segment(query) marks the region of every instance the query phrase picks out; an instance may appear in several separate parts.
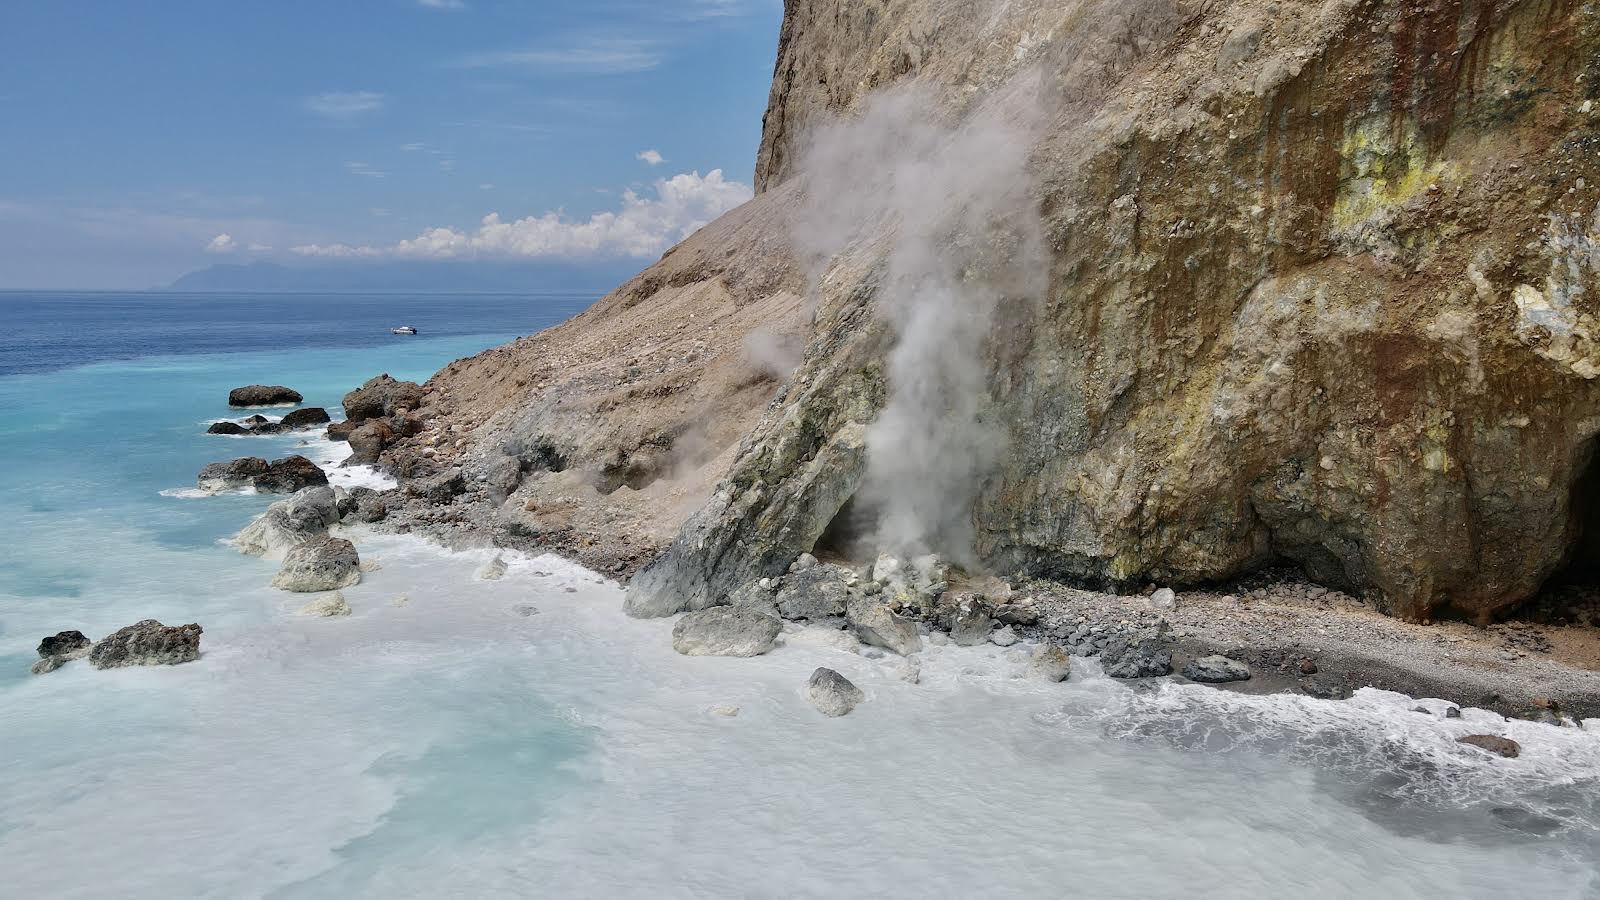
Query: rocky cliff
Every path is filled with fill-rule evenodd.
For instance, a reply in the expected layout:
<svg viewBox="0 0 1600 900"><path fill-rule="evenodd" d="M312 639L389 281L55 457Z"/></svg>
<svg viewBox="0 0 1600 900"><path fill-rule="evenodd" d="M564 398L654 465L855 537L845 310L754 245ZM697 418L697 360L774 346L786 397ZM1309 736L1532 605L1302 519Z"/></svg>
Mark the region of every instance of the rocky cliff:
<svg viewBox="0 0 1600 900"><path fill-rule="evenodd" d="M1600 5L1552 0L1256 2L1156 0L788 0L758 168L759 195L567 326L445 369L430 386L442 429L394 452L401 468L460 462L481 475L516 468L472 515L523 534L575 528L602 542L629 533L637 560L672 542L633 582L629 608L645 615L713 605L750 578L776 574L804 550L869 553L888 539L996 569L1106 584L1211 582L1282 562L1412 620L1450 613L1485 621L1530 595L1558 570L1591 558L1595 434L1600 431L1600 348L1593 339L1600 294ZM895 523L901 490L923 464L950 521L909 535ZM798 333L805 349L792 373L776 348Z"/></svg>

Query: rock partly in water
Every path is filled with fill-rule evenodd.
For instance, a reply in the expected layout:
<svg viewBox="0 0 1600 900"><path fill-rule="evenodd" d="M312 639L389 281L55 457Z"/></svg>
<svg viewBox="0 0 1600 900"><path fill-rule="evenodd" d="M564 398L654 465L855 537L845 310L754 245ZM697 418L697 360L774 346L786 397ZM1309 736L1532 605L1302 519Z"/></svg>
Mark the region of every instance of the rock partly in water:
<svg viewBox="0 0 1600 900"><path fill-rule="evenodd" d="M1026 671L1028 676L1052 682L1062 682L1070 676L1071 666L1071 657L1061 646L1052 642L1045 642L1035 650L1030 660Z"/></svg>
<svg viewBox="0 0 1600 900"><path fill-rule="evenodd" d="M864 693L850 681L835 670L822 667L815 670L808 681L807 696L812 705L826 716L835 717L846 715L865 699Z"/></svg>
<svg viewBox="0 0 1600 900"><path fill-rule="evenodd" d="M279 423L284 429L306 429L330 422L331 418L325 409L320 407L307 407L294 410L283 416Z"/></svg>
<svg viewBox="0 0 1600 900"><path fill-rule="evenodd" d="M1184 677L1192 681L1204 683L1225 683L1247 680L1252 676L1247 665L1219 654L1214 654L1192 660L1184 666L1182 673Z"/></svg>
<svg viewBox="0 0 1600 900"><path fill-rule="evenodd" d="M263 514L248 525L234 538L234 545L243 553L270 559L282 559L291 549L327 532L330 527L339 521L338 503L333 489L325 485L301 490L289 498L271 504Z"/></svg>
<svg viewBox="0 0 1600 900"><path fill-rule="evenodd" d="M1110 643L1102 652L1100 658L1105 674L1111 678L1130 679L1166 676L1172 672L1172 652L1155 639L1133 641L1123 638L1118 638Z"/></svg>
<svg viewBox="0 0 1600 900"><path fill-rule="evenodd" d="M503 557L497 554L493 559L477 572L477 579L488 581L497 581L503 578L509 569Z"/></svg>
<svg viewBox="0 0 1600 900"><path fill-rule="evenodd" d="M950 620L950 640L960 646L975 646L988 641L994 625L989 604L980 598L969 597L962 600Z"/></svg>
<svg viewBox="0 0 1600 900"><path fill-rule="evenodd" d="M993 631L988 637L990 642L1001 647L1008 647L1016 643L1019 639L1013 628L1008 625Z"/></svg>
<svg viewBox="0 0 1600 900"><path fill-rule="evenodd" d="M394 438L394 431L386 421L379 419L366 421L347 433L346 439L351 447L351 454L345 459L345 465L370 465L378 463L383 452Z"/></svg>
<svg viewBox="0 0 1600 900"><path fill-rule="evenodd" d="M252 485L255 478L267 472L269 464L265 459L254 457L245 457L226 462L221 462L209 464L202 468L197 477L197 486L201 491L214 492L236 489Z"/></svg>
<svg viewBox="0 0 1600 900"><path fill-rule="evenodd" d="M35 674L43 674L54 670L69 661L87 656L90 650L91 642L82 632L71 630L61 632L43 639L36 650L40 658L30 669Z"/></svg>
<svg viewBox="0 0 1600 900"><path fill-rule="evenodd" d="M1507 758L1517 758L1520 753L1520 746L1516 741L1502 736L1486 735L1468 735L1457 739L1458 743L1470 745L1490 753Z"/></svg>
<svg viewBox="0 0 1600 900"><path fill-rule="evenodd" d="M412 481L406 487L406 494L437 504L446 503L465 492L466 485L462 468L454 467L429 477Z"/></svg>
<svg viewBox="0 0 1600 900"><path fill-rule="evenodd" d="M673 627L673 647L679 653L691 656L716 656L749 657L764 654L772 648L782 626L781 620L749 607L722 606L684 614Z"/></svg>
<svg viewBox="0 0 1600 900"><path fill-rule="evenodd" d="M359 555L350 541L323 535L313 538L289 550L279 571L272 581L274 587L291 592L313 592L332 591L358 584L361 579Z"/></svg>
<svg viewBox="0 0 1600 900"><path fill-rule="evenodd" d="M282 385L249 385L233 389L228 396L228 405L232 407L246 407L292 405L301 403L304 397L298 392Z"/></svg>
<svg viewBox="0 0 1600 900"><path fill-rule="evenodd" d="M358 487L351 490L349 495L351 508L343 513L342 517L358 523L372 523L381 521L387 517L392 494L388 492L382 492L363 487Z"/></svg>
<svg viewBox="0 0 1600 900"><path fill-rule="evenodd" d="M242 435L250 433L249 429L231 420L214 421L207 429L207 433L213 435Z"/></svg>
<svg viewBox="0 0 1600 900"><path fill-rule="evenodd" d="M342 592L335 592L317 597L299 609L298 615L317 617L346 617L352 615L352 610Z"/></svg>
<svg viewBox="0 0 1600 900"><path fill-rule="evenodd" d="M199 659L199 643L203 629L197 624L169 627L153 619L122 628L94 644L89 654L89 662L96 668L101 669L130 666L174 665Z"/></svg>
<svg viewBox="0 0 1600 900"><path fill-rule="evenodd" d="M423 391L420 385L413 382L396 380L387 374L382 374L367 381L360 387L346 394L342 402L347 421L358 423L371 419L389 416L400 410L414 410L420 407L423 399Z"/></svg>
<svg viewBox="0 0 1600 900"><path fill-rule="evenodd" d="M860 653L860 643L853 633L849 631L824 625L809 625L784 637L787 644L793 646L806 646L852 653Z"/></svg>
<svg viewBox="0 0 1600 900"><path fill-rule="evenodd" d="M278 493L293 493L307 487L329 484L326 473L314 463L305 457L297 454L271 461L266 471L254 477L252 481L257 490Z"/></svg>
<svg viewBox="0 0 1600 900"><path fill-rule="evenodd" d="M912 620L893 613L884 602L874 597L852 597L847 604L846 617L855 634L863 643L884 648L905 657L922 650L922 641L915 624Z"/></svg>

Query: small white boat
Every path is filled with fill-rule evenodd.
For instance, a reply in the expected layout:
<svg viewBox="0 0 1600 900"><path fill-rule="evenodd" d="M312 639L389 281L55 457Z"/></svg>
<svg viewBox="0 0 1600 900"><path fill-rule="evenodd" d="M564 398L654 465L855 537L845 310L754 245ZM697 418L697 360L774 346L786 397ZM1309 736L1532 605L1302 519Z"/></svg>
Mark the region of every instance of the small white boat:
<svg viewBox="0 0 1600 900"><path fill-rule="evenodd" d="M401 326L391 329L391 333L397 335L415 335L419 333L416 328L408 325Z"/></svg>

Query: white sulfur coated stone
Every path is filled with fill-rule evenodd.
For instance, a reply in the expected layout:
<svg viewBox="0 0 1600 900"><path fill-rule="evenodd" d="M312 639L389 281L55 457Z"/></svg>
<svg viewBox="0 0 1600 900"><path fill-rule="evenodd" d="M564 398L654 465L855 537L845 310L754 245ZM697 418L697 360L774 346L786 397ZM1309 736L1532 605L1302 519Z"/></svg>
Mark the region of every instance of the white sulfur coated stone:
<svg viewBox="0 0 1600 900"><path fill-rule="evenodd" d="M488 581L497 581L504 577L508 569L507 564L501 555L497 554L493 559L477 572L477 579Z"/></svg>
<svg viewBox="0 0 1600 900"><path fill-rule="evenodd" d="M781 619L753 608L722 606L684 614L673 627L673 647L679 653L691 656L720 656L749 657L764 654L772 648L781 628Z"/></svg>

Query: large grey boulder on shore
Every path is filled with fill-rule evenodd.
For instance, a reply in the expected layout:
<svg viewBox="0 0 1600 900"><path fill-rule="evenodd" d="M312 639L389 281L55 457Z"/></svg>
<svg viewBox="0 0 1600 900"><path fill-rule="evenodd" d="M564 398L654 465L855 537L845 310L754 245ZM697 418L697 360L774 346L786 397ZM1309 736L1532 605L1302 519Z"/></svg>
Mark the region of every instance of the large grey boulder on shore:
<svg viewBox="0 0 1600 900"><path fill-rule="evenodd" d="M359 583L361 579L359 556L353 544L347 540L325 536L319 536L299 545L288 552L278 573L271 582L274 587L291 592L314 592L333 591Z"/></svg>
<svg viewBox="0 0 1600 900"><path fill-rule="evenodd" d="M781 620L751 607L722 606L685 614L675 625L673 631L673 647L679 653L692 656L714 656L749 657L764 654L772 648L782 625Z"/></svg>
<svg viewBox="0 0 1600 900"><path fill-rule="evenodd" d="M1188 680L1204 683L1224 683L1247 680L1251 677L1249 668L1245 664L1220 655L1211 655L1193 660L1184 666L1182 673Z"/></svg>
<svg viewBox="0 0 1600 900"><path fill-rule="evenodd" d="M808 681L807 696L812 705L826 716L837 717L846 715L865 698L864 693L843 675L832 669L821 667L815 670Z"/></svg>
<svg viewBox="0 0 1600 900"><path fill-rule="evenodd" d="M846 603L852 592L846 578L846 571L831 564L815 564L791 573L783 578L775 599L778 611L786 619L802 619L814 621L844 615Z"/></svg>
<svg viewBox="0 0 1600 900"><path fill-rule="evenodd" d="M142 621L114 632L95 644L89 654L90 664L99 669L141 665L174 665L199 659L199 643L203 629L196 623L170 627L152 619Z"/></svg>
<svg viewBox="0 0 1600 900"><path fill-rule="evenodd" d="M912 620L893 613L884 602L874 597L853 597L847 605L846 618L858 638L864 643L887 649L904 657L922 651L922 640L916 625Z"/></svg>
<svg viewBox="0 0 1600 900"><path fill-rule="evenodd" d="M234 538L234 545L244 554L271 559L282 559L290 550L326 532L339 521L339 508L334 490L326 485L301 490L289 498L271 504L263 514L248 525Z"/></svg>
<svg viewBox="0 0 1600 900"><path fill-rule="evenodd" d="M228 395L228 405L234 407L249 407L299 404L304 397L297 391L282 385L258 385L245 386L233 389Z"/></svg>

